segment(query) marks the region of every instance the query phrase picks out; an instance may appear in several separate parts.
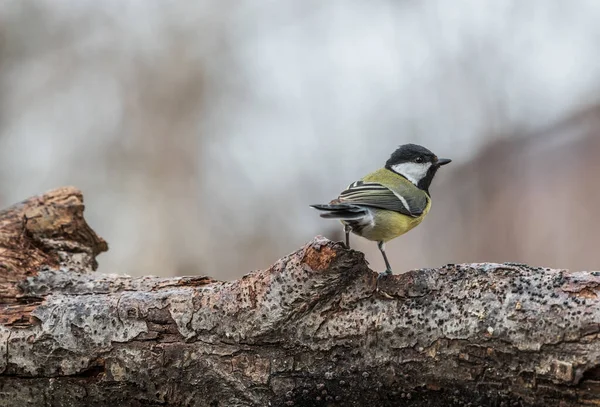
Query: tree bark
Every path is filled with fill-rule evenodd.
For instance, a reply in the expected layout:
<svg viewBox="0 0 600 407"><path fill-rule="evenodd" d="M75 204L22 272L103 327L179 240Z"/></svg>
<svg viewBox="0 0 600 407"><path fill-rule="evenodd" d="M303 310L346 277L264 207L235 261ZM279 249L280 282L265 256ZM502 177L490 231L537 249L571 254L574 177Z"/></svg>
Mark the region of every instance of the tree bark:
<svg viewBox="0 0 600 407"><path fill-rule="evenodd" d="M377 280L360 253L319 237L266 270L253 272L234 282L217 282L208 277L156 278L96 273L96 256L108 247L84 221L82 195L76 188L60 188L0 212L0 356L0 406L482 406L600 406L600 313L599 308L600 273L554 270L517 264L465 264L418 270Z"/></svg>

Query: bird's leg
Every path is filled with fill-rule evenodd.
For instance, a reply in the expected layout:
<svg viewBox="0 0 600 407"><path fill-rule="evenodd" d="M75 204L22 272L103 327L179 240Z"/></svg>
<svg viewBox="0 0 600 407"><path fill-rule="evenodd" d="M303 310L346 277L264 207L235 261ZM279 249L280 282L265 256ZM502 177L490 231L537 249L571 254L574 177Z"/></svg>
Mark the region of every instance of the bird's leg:
<svg viewBox="0 0 600 407"><path fill-rule="evenodd" d="M350 233L352 229L351 228L349 225L345 224L344 226L345 238L345 245L347 249L350 249Z"/></svg>
<svg viewBox="0 0 600 407"><path fill-rule="evenodd" d="M386 275L390 275L393 274L391 268L391 266L386 255L385 250L385 244L383 241L379 241L381 242L378 242L378 247L382 254L386 267L386 268L385 272L381 273L380 273L379 277Z"/></svg>

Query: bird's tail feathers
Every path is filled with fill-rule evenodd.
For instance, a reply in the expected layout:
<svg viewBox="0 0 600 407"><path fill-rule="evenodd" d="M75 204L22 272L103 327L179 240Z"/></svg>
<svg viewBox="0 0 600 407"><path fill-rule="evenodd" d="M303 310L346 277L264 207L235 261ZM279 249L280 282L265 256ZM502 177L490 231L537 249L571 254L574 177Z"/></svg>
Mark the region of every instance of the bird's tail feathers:
<svg viewBox="0 0 600 407"><path fill-rule="evenodd" d="M318 210L324 212L319 215L323 218L333 219L350 220L355 220L363 218L367 213L367 209L356 205L341 203L335 204L323 204L309 205Z"/></svg>

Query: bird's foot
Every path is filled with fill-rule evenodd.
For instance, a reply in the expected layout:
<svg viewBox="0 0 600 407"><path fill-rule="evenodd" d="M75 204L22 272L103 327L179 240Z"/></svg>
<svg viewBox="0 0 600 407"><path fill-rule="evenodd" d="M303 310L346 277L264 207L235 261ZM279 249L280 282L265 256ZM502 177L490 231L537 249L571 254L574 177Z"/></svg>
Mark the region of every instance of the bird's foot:
<svg viewBox="0 0 600 407"><path fill-rule="evenodd" d="M378 273L377 280L376 278L376 283L375 292L389 299L394 298L388 294L380 289L379 284L382 279L393 274L391 270L388 269L383 272Z"/></svg>
<svg viewBox="0 0 600 407"><path fill-rule="evenodd" d="M391 270L389 269L387 269L383 272L378 273L378 275L376 281L376 291L379 292L380 292L379 286L379 282L380 282L382 278L389 276L393 274Z"/></svg>

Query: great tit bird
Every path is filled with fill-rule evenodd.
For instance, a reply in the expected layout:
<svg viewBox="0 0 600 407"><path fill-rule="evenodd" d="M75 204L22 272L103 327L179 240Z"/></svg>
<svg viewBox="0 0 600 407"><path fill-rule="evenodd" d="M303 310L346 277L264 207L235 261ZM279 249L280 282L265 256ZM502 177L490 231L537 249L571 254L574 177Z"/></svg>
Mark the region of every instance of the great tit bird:
<svg viewBox="0 0 600 407"><path fill-rule="evenodd" d="M450 159L439 158L429 150L421 146L413 144L407 144L399 147L386 162L385 167L376 171L349 185L339 196L328 204L310 205L321 212L321 217L340 220L344 226L346 248L350 248L349 239L350 232L376 242L385 262L386 270L382 275L393 274L385 252L385 243L409 231L420 224L429 211L431 206L430 185L438 169L443 165L450 163Z"/></svg>

